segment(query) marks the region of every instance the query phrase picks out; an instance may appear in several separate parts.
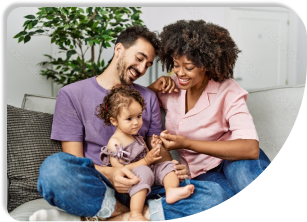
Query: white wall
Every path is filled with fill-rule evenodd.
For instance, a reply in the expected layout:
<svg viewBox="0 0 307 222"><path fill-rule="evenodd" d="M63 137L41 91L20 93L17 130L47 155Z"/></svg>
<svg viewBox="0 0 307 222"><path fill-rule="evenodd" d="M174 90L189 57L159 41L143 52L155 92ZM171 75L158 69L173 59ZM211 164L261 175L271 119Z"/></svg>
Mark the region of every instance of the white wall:
<svg viewBox="0 0 307 222"><path fill-rule="evenodd" d="M296 83L299 84L305 84L306 82L306 77L307 57L307 38L306 27L300 18L297 15L297 25L298 29L297 36L297 55L298 59L297 72L297 79Z"/></svg>
<svg viewBox="0 0 307 222"><path fill-rule="evenodd" d="M37 38L25 44L22 42L18 44L18 39L13 39L14 36L21 31L23 31L22 27L26 19L22 17L30 14L34 14L38 11L36 7L24 7L20 8L16 8L10 12L7 18L7 54L5 57L7 81L7 103L20 108L24 94L36 94L50 96L52 95L52 82L39 74L40 67L36 64L45 60L44 54L52 54L52 50L49 37L32 37Z"/></svg>
<svg viewBox="0 0 307 222"><path fill-rule="evenodd" d="M38 11L36 7L28 7L24 8L16 8L10 13L7 19L7 48L8 54L6 58L7 88L7 103L19 107L21 104L24 93L33 94L37 94L49 96L56 95L59 87L52 85L51 81L39 75L40 68L37 64L45 59L43 54L51 54L55 55L58 50L56 46L50 44L50 38L46 37L32 37L36 39L25 44L21 43L17 44L17 40L12 37L22 30L22 26L25 20L23 17L29 14L34 14ZM227 28L227 7L141 7L142 13L141 18L150 30L161 32L163 27L180 19L193 20L201 19L220 25ZM300 18L293 12L290 18L290 36L289 49L296 54L299 62L293 63L289 70L289 84L305 84L306 78L307 50L306 30ZM149 82L149 70L147 74L135 82L147 86ZM107 62L111 58L113 51L111 48L103 52L103 56ZM158 71L158 76L163 74L160 65ZM155 77L155 71L153 68L153 77ZM98 54L98 50L94 53Z"/></svg>

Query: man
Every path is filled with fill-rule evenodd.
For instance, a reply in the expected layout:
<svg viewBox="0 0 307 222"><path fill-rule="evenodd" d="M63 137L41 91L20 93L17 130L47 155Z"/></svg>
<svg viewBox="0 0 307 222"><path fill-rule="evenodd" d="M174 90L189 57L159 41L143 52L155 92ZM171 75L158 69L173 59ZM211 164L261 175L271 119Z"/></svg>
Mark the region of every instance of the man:
<svg viewBox="0 0 307 222"><path fill-rule="evenodd" d="M62 88L59 92L57 99L52 129L51 139L62 141L63 152L52 155L45 160L41 167L37 186L40 193L50 204L58 207L73 215L79 215L69 220L80 220L80 216L89 217L110 218L116 220L125 219L125 217L115 217L129 211L129 197L127 193L131 186L139 182L139 178L126 168L101 167L99 159L100 148L108 143L109 139L114 132L114 127L104 125L102 120L95 115L96 108L102 102L104 97L113 86L122 85L127 85L138 90L144 98L146 103L146 110L143 114L143 125L139 132L144 138L149 148L152 134L159 135L162 130L162 125L158 101L154 92L133 82L145 74L147 69L152 65L159 48L159 41L155 33L149 31L146 27L134 26L124 30L118 38L115 46L113 59L107 69L99 76L74 83ZM170 205L165 202L165 198L158 198L165 193L162 187L154 188L148 198L148 207L144 207L144 216L153 220L171 219L185 216L205 210L224 201L227 197L219 186L212 182L198 182L193 182L196 190L194 197ZM35 220L43 219L54 220L64 220L67 215L56 211L40 211L29 218ZM173 86L167 77L161 77L157 83L164 90L174 90ZM180 179L187 178L186 168L182 165L177 165L176 169ZM171 160L169 153L161 148L161 155L163 158L159 161ZM198 205L206 200L203 207ZM182 184L191 183L187 179Z"/></svg>

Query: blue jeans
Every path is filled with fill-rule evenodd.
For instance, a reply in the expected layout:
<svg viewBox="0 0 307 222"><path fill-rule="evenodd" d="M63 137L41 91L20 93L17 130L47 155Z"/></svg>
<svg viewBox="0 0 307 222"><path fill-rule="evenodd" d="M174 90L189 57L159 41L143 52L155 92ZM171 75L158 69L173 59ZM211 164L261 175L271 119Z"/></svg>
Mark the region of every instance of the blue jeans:
<svg viewBox="0 0 307 222"><path fill-rule="evenodd" d="M115 191L111 183L99 172L95 168L92 160L87 158L81 158L65 153L61 152L49 156L42 164L39 171L39 176L37 186L38 190L42 197L52 205L60 208L71 214L90 217L97 216L104 218L109 218L114 211L114 207L117 199L128 207L131 199L128 194L120 194ZM161 186L152 188L152 192L147 197L147 202L149 206L150 218L155 221L173 219L191 215L197 213L201 212L217 205L228 199L228 195L218 183L210 181L199 181L187 179L180 184L181 187L187 184L194 184L196 190L189 198L181 200L173 204L167 204L165 200L165 189Z"/></svg>
<svg viewBox="0 0 307 222"><path fill-rule="evenodd" d="M194 179L198 181L209 181L218 183L223 189L227 194L229 198L233 196L242 190L258 177L266 168L270 163L269 159L264 152L260 148L259 157L257 160L241 160L235 161L225 160L216 168L198 176Z"/></svg>

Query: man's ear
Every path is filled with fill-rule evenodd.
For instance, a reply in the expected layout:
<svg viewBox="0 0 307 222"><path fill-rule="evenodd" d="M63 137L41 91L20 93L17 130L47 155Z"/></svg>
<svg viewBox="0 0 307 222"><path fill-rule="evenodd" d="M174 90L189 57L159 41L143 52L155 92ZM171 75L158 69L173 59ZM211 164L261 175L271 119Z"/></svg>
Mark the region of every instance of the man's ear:
<svg viewBox="0 0 307 222"><path fill-rule="evenodd" d="M118 58L124 49L124 47L122 43L118 43L115 45L114 52L114 57L117 58Z"/></svg>
<svg viewBox="0 0 307 222"><path fill-rule="evenodd" d="M112 117L110 117L110 121L113 126L117 127L118 124L116 119Z"/></svg>

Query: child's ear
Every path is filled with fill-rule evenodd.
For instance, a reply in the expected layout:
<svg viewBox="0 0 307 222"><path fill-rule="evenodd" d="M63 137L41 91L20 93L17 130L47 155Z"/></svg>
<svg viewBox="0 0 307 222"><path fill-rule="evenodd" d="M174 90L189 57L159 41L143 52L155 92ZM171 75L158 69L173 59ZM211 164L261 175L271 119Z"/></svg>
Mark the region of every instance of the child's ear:
<svg viewBox="0 0 307 222"><path fill-rule="evenodd" d="M110 121L113 126L117 127L118 124L116 119L112 117L110 117Z"/></svg>

